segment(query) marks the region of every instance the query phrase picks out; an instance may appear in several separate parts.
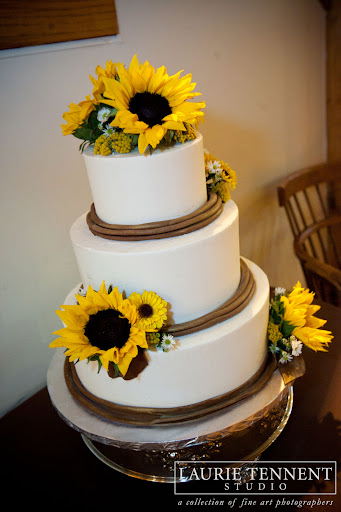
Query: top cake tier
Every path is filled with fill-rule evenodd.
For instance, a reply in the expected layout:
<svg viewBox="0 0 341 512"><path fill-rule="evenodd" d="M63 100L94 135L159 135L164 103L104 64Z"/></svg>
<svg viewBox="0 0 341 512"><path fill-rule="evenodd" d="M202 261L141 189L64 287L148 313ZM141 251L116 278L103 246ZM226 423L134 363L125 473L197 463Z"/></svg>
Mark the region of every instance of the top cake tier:
<svg viewBox="0 0 341 512"><path fill-rule="evenodd" d="M137 148L129 154L95 155L92 146L83 152L97 217L109 224L134 225L175 219L190 214L206 203L207 197L203 143L202 135L198 133L196 139L183 143L178 143L171 147L154 150L152 154L146 153L142 155L138 152Z"/></svg>

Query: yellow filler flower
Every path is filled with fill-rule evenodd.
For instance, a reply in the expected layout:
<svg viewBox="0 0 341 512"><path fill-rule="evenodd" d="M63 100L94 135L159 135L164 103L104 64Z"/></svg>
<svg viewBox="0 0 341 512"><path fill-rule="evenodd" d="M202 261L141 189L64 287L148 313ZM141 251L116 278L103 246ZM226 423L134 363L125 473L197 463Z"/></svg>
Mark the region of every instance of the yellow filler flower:
<svg viewBox="0 0 341 512"><path fill-rule="evenodd" d="M66 326L54 333L61 336L50 344L51 348L62 347L68 348L65 354L70 361L81 360L97 355L108 372L110 362L115 363L124 377L132 360L138 353L138 347L148 348L145 332L137 326L138 315L137 308L128 300L123 298L116 287L108 294L104 281L98 293L89 286L86 296L76 295L78 305L64 305L62 310L55 311Z"/></svg>
<svg viewBox="0 0 341 512"><path fill-rule="evenodd" d="M197 125L199 121L203 120L204 114L200 109L206 106L204 102L195 103L187 101L200 94L192 92L197 84L191 82L191 73L180 78L181 71L172 76L168 75L164 66L156 70L147 62L140 64L135 54L127 70L120 62L116 66L118 79L103 77L105 88L103 93L105 97L102 101L118 110L111 126L121 128L126 133L139 135L138 142L139 153L143 154L148 146L156 147L168 130L186 131L185 123Z"/></svg>

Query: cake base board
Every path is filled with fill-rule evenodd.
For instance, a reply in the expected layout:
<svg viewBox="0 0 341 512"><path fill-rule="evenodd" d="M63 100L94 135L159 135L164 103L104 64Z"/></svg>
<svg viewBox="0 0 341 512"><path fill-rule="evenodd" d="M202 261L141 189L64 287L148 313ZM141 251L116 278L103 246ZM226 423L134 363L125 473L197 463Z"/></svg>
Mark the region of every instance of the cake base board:
<svg viewBox="0 0 341 512"><path fill-rule="evenodd" d="M48 369L47 386L51 401L61 418L71 427L80 433L85 444L96 457L111 468L133 477L151 481L163 482L186 481L193 465L187 471L183 461L224 461L226 465L243 466L243 461L256 461L281 433L290 417L293 403L293 386L286 386L278 369L260 392L248 399L225 410L198 420L167 426L138 427L109 421L90 412L78 403L70 393L65 383L63 369L65 356L62 349L56 351ZM181 479L174 473L175 463L182 465Z"/></svg>

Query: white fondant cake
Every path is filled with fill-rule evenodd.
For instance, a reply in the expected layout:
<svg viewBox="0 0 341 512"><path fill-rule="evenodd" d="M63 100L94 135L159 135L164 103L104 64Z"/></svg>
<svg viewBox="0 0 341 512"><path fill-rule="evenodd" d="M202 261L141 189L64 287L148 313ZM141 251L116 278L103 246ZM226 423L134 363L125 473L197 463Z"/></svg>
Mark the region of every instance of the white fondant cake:
<svg viewBox="0 0 341 512"><path fill-rule="evenodd" d="M90 147L84 151L84 157L95 206L97 214L101 220L109 224L119 224L123 225L138 224L168 220L180 217L193 212L204 204L207 198L203 154L203 146L202 135L198 134L197 138L184 144L176 144L173 148L157 149L151 154L140 154L137 148L130 154L94 155L94 150Z"/></svg>
<svg viewBox="0 0 341 512"><path fill-rule="evenodd" d="M89 229L85 214L72 225L70 234L85 292L89 286L98 291L103 283L116 287L128 297L132 292L154 291L168 303L171 312L170 323L181 324L192 321L212 312L234 297L241 279L238 221L238 207L229 199L218 217L206 226L179 236L151 240L121 241L95 236ZM78 361L74 369L82 385L93 396L119 405L155 408L171 408L191 405L224 395L249 381L263 365L267 354L266 334L269 310L269 285L266 275L254 263L245 260L255 281L256 291L246 306L229 318L202 330L177 337L175 349L164 352L151 347L145 351L148 364L135 378L127 380L120 377L112 378L103 365L98 372L98 361ZM185 216L203 206L207 200L204 159L201 134L197 139L145 156L131 154L112 157L84 154L97 216L107 224L138 224L168 220ZM66 304L75 304L74 291L67 297Z"/></svg>

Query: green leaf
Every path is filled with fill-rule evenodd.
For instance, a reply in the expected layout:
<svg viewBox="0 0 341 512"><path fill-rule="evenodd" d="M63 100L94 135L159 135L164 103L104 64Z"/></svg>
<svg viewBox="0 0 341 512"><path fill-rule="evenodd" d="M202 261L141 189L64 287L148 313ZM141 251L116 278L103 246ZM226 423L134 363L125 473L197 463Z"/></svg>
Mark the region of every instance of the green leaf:
<svg viewBox="0 0 341 512"><path fill-rule="evenodd" d="M295 328L296 327L288 322L289 321L283 320L282 327L282 329L283 337L288 338L292 333Z"/></svg>
<svg viewBox="0 0 341 512"><path fill-rule="evenodd" d="M93 128L97 127L99 123L99 122L97 118L97 113L96 111L92 111L89 116L87 120L87 125Z"/></svg>
<svg viewBox="0 0 341 512"><path fill-rule="evenodd" d="M273 309L271 313L272 321L277 325L281 324L283 316L282 318L282 316L279 312L274 309Z"/></svg>
<svg viewBox="0 0 341 512"><path fill-rule="evenodd" d="M78 127L73 133L73 135L77 138L84 140L90 140L91 134L92 134L92 130L90 128L82 127Z"/></svg>
<svg viewBox="0 0 341 512"><path fill-rule="evenodd" d="M114 376L114 378L118 376L120 372L118 365L115 363L111 362L111 363L114 367L115 371Z"/></svg>
<svg viewBox="0 0 341 512"><path fill-rule="evenodd" d="M132 144L135 146L139 145L138 144L138 142L139 134L135 134L131 135Z"/></svg>

